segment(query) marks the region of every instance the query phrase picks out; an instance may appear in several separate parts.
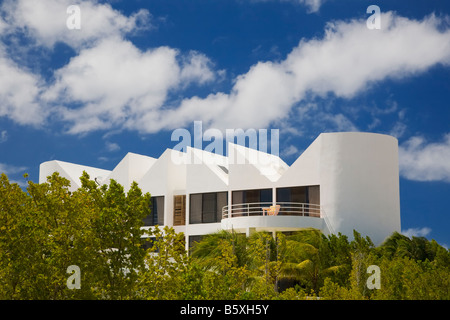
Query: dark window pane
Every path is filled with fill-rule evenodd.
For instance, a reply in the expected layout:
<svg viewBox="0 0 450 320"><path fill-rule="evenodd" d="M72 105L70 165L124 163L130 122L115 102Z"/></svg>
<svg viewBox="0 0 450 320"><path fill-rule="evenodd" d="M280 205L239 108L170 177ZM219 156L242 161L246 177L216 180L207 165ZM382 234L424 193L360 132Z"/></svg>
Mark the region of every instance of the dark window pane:
<svg viewBox="0 0 450 320"><path fill-rule="evenodd" d="M312 204L315 204L319 205L320 203L320 187L318 186L311 186L309 187L308 188L308 192L309 200L308 202Z"/></svg>
<svg viewBox="0 0 450 320"><path fill-rule="evenodd" d="M291 190L291 201L294 202L301 203L305 203L307 202L306 193L306 187L292 187Z"/></svg>
<svg viewBox="0 0 450 320"><path fill-rule="evenodd" d="M210 223L215 222L217 205L216 202L216 193L207 193L203 194L203 217L202 222L205 223Z"/></svg>
<svg viewBox="0 0 450 320"><path fill-rule="evenodd" d="M164 225L164 197L162 196L160 197L156 197L156 213L157 213L154 217L157 219L154 219L155 224L157 224L161 226Z"/></svg>
<svg viewBox="0 0 450 320"><path fill-rule="evenodd" d="M222 218L222 211L223 207L228 205L228 192L218 192L217 195L217 207L216 218L216 222L220 222Z"/></svg>
<svg viewBox="0 0 450 320"><path fill-rule="evenodd" d="M291 195L290 188L277 188L277 202L291 202Z"/></svg>
<svg viewBox="0 0 450 320"><path fill-rule="evenodd" d="M261 189L260 192L260 198L259 202L272 202L272 189Z"/></svg>
<svg viewBox="0 0 450 320"><path fill-rule="evenodd" d="M164 196L160 196L156 197L152 197L151 200L151 213L147 217L143 219L144 223L144 226L153 226L157 224L159 225L163 225L164 223Z"/></svg>
<svg viewBox="0 0 450 320"><path fill-rule="evenodd" d="M233 191L232 194L232 204L239 204L244 203L244 191Z"/></svg>
<svg viewBox="0 0 450 320"><path fill-rule="evenodd" d="M260 202L260 195L259 190L247 190L245 191L246 197L246 203L253 203Z"/></svg>
<svg viewBox="0 0 450 320"><path fill-rule="evenodd" d="M193 224L198 223L202 223L202 194L191 194L190 197L190 205L189 203L190 211L190 219L189 223Z"/></svg>

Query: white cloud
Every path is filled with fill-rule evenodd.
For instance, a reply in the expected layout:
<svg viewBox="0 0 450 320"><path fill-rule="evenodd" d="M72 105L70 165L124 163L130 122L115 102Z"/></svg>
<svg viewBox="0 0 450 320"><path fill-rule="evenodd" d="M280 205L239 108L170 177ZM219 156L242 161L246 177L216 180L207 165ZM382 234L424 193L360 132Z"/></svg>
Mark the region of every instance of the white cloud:
<svg viewBox="0 0 450 320"><path fill-rule="evenodd" d="M47 0L35 1L21 0L17 1L7 0L0 5L0 13L3 17L0 21L0 34L20 38L26 36L34 41L34 45L51 47L58 41L64 42L78 50L96 45L98 41L113 37L119 38L124 34L134 31L142 26L148 26L147 21L149 14L146 10L142 10L127 18L108 4L100 4L96 1L77 1L81 9L82 21L81 30L69 30L66 25L66 21L69 16L66 8L74 2L70 0ZM52 103L48 99L48 85L40 76L21 66L8 56L6 48L0 42L0 117L5 116L22 125L33 125L38 126L44 124L50 114L63 119L69 118L70 111L63 107L55 110ZM105 128L102 122L97 119L86 119L87 127L91 130L95 128ZM105 100L117 98L114 94L100 92L98 94L105 94ZM89 93L95 90L95 85L94 88L85 87ZM62 71L57 71L55 76L59 76ZM75 101L85 102L73 97Z"/></svg>
<svg viewBox="0 0 450 320"><path fill-rule="evenodd" d="M42 45L48 47L52 47L56 42L61 41L75 48L79 48L103 38L113 36L120 36L140 28L149 27L149 12L146 10L141 10L131 16L127 17L111 7L109 4L102 4L95 0L91 1L82 0L75 2L71 0L41 0L37 1L21 0L5 0L0 9L4 13L8 28L3 27L10 33L18 32L19 31L28 35L30 39L34 39L38 45ZM70 30L67 26L66 21L72 15L67 13L67 8L75 4L79 6L81 15L81 29Z"/></svg>
<svg viewBox="0 0 450 320"><path fill-rule="evenodd" d="M285 149L282 153L282 155L286 157L294 155L298 155L300 152L296 146L292 145L291 145Z"/></svg>
<svg viewBox="0 0 450 320"><path fill-rule="evenodd" d="M19 166L11 165L3 163L0 163L0 173L4 173L8 175L10 175L20 173L25 173L24 171L28 169L27 167L23 166Z"/></svg>
<svg viewBox="0 0 450 320"><path fill-rule="evenodd" d="M230 93L219 92L203 98L195 97L184 99L177 108L147 115L146 119L153 130L183 126L195 120L202 120L219 129L239 127L246 128L267 127L270 123L287 117L293 107L300 102L305 103L313 96L325 97L330 94L344 98L351 98L364 90L368 90L373 83L390 78L402 78L418 74L439 63L448 65L450 61L450 30L442 31L440 26L442 21L434 16L427 17L420 21L401 17L391 12L382 14L383 27L380 31L367 29L365 20L338 21L328 24L323 39L302 40L282 62L260 62L251 67L248 72L237 77ZM335 115L335 124L352 128L351 124L343 116Z"/></svg>
<svg viewBox="0 0 450 320"><path fill-rule="evenodd" d="M382 14L382 30L368 30L364 19L328 23L322 38L302 39L284 60L260 62L252 66L249 71L236 77L231 91L212 93L204 97L183 97L186 86L193 83L203 85L220 78L209 58L195 50L184 55L174 48L164 47L142 50L123 38L125 34L137 30L141 24L148 26L149 12L141 11L127 18L109 5L96 2L81 1L82 30L68 30L66 26L68 0L43 0L39 2L20 0L16 2L8 0L2 6L3 11L10 10L5 18L10 30L18 30L36 38L36 43L50 47L57 41L63 41L76 48L78 52L67 65L55 71L53 83L43 83L39 76L22 69L5 56L0 57L0 100L0 116L5 115L20 123L42 123L49 114L67 124L69 133L76 134L99 130L124 128L144 132L153 132L172 129L190 124L195 120L203 120L205 124L218 128L263 128L292 116L294 110L318 97L336 96L343 98L350 98L369 88L372 84L390 78L403 78L422 72L439 63L448 65L450 61L450 30L442 26L442 20L432 15L419 21L401 17L391 12ZM338 130L359 130L344 114L333 114L332 109L322 115L318 121L326 122ZM311 6L319 6L323 1L300 1ZM301 117L297 122L307 125ZM401 133L402 127L394 128Z"/></svg>
<svg viewBox="0 0 450 320"><path fill-rule="evenodd" d="M277 1L284 2L291 2L289 3L304 5L307 9L309 13L317 12L325 1L326 0L279 0ZM264 2L273 1L275 0L251 0L251 2Z"/></svg>
<svg viewBox="0 0 450 320"><path fill-rule="evenodd" d="M309 12L318 12L321 6L325 1L326 0L283 0L281 1L285 1L296 2L305 5L308 9Z"/></svg>
<svg viewBox="0 0 450 320"><path fill-rule="evenodd" d="M106 142L106 150L110 152L112 152L120 150L120 146L116 143L108 142Z"/></svg>
<svg viewBox="0 0 450 320"><path fill-rule="evenodd" d="M211 60L205 55L196 51L192 51L182 59L182 69L180 75L180 83L186 83L197 82L203 84L211 81L215 79L215 74L213 71L213 66Z"/></svg>
<svg viewBox="0 0 450 320"><path fill-rule="evenodd" d="M446 134L441 142L428 142L424 137L416 136L411 138L399 146L399 159L400 173L405 179L420 181L441 181L450 182L450 133Z"/></svg>
<svg viewBox="0 0 450 320"><path fill-rule="evenodd" d="M397 121L391 129L389 133L391 135L397 138L398 139L404 135L407 129L407 125L404 123L400 121Z"/></svg>
<svg viewBox="0 0 450 320"><path fill-rule="evenodd" d="M28 71L23 69L10 59L5 56L0 44L0 116L6 116L20 124L40 125L45 121L47 113L39 103L39 96L42 84L39 76L37 76Z"/></svg>
<svg viewBox="0 0 450 320"><path fill-rule="evenodd" d="M183 62L179 61L180 54L177 50L167 47L163 47L142 51L136 47L130 42L120 38L114 37L105 39L93 47L84 49L65 66L55 72L56 81L42 97L50 103L63 103L57 110L63 120L69 122L71 126L68 132L74 134L110 128L114 126L123 126L134 130L151 131L146 127L154 123L141 123L142 118L160 109L166 100L169 91L193 83L201 84L214 79L214 73L209 67L211 63L207 57L199 53L191 52L186 59L180 58ZM70 107L71 103L82 104L78 109Z"/></svg>
<svg viewBox="0 0 450 320"><path fill-rule="evenodd" d="M437 63L449 64L450 60L450 31L440 32L438 27L440 22L438 18L431 16L420 21L412 20L398 16L391 12L382 14L383 28L379 30L370 30L364 27L365 20L353 20L349 22L338 21L328 24L324 38L320 40L301 41L298 47L293 50L283 64L286 69L295 75L297 92L308 90L320 95L324 95L331 92L342 97L352 97L362 90L367 89L372 82L381 81L388 77L401 78L423 71Z"/></svg>
<svg viewBox="0 0 450 320"><path fill-rule="evenodd" d="M1 16L0 17L0 35L6 30L7 26L6 22L5 22Z"/></svg>
<svg viewBox="0 0 450 320"><path fill-rule="evenodd" d="M402 234L410 238L413 237L426 237L432 231L431 228L425 227L421 228L411 228L404 230L401 231Z"/></svg>

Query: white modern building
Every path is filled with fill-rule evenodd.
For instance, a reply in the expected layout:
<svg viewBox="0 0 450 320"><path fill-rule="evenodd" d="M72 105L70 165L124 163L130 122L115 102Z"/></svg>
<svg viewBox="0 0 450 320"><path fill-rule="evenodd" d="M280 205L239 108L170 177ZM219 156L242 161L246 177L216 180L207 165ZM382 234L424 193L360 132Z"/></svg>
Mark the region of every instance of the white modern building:
<svg viewBox="0 0 450 320"><path fill-rule="evenodd" d="M340 232L352 239L354 229L364 235L368 235L375 244L379 244L394 231L400 231L399 173L398 168L398 142L394 137L380 134L348 132L344 133L322 133L290 167L279 157L234 144L229 144L227 157L188 147L186 152L167 149L158 159L129 152L112 171L79 165L55 160L40 165L40 183L45 182L47 177L56 171L71 181L71 189L78 189L81 184L79 178L84 170L100 184L109 183L110 179L114 179L128 189L135 180L143 191L152 194L152 215L144 220L147 229L155 225L167 225L186 235L186 246L207 234L222 230L234 230L248 235L255 231L290 232L309 227L316 228L327 234Z"/></svg>

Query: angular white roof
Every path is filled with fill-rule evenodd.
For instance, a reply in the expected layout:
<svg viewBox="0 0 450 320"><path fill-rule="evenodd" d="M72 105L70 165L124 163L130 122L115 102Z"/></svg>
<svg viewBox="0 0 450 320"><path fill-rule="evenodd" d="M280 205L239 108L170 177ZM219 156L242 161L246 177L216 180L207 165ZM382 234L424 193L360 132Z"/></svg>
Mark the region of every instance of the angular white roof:
<svg viewBox="0 0 450 320"><path fill-rule="evenodd" d="M85 166L71 163L57 160L51 161L45 162L40 165L40 173L39 182L42 183L46 181L47 176L51 175L54 172L59 172L60 176L67 178L71 184L70 190L75 190L81 187L80 177L85 170L89 175L91 179L94 179L100 183L107 176L111 173L111 171L88 166Z"/></svg>

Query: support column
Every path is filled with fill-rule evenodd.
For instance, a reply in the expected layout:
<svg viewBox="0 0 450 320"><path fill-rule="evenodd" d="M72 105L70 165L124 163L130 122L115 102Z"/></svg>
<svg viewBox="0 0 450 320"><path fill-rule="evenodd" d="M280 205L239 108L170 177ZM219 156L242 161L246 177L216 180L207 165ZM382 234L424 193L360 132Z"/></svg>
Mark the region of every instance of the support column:
<svg viewBox="0 0 450 320"><path fill-rule="evenodd" d="M246 228L246 236L249 237L254 233L256 232L255 228L251 228L250 227Z"/></svg>
<svg viewBox="0 0 450 320"><path fill-rule="evenodd" d="M277 201L276 196L276 188L274 188L276 187L272 188L272 205L275 206Z"/></svg>

